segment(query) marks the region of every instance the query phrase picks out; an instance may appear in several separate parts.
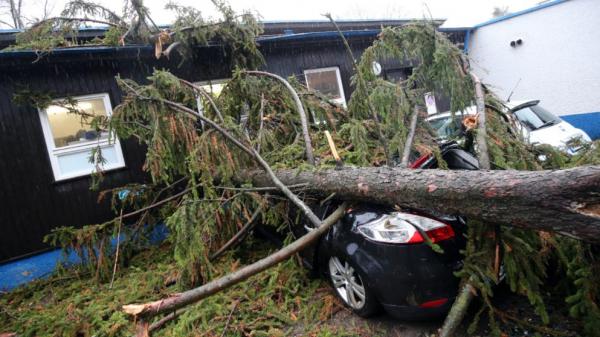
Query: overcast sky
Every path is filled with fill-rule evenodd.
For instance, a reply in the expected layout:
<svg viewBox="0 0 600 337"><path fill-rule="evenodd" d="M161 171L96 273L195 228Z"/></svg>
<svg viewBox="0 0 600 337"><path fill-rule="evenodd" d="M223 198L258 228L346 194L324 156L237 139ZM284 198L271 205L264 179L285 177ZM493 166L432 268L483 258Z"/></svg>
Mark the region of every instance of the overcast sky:
<svg viewBox="0 0 600 337"><path fill-rule="evenodd" d="M338 19L398 19L430 17L448 19L444 26L449 27L471 26L491 18L494 7L507 7L510 12L521 10L535 5L542 0L369 0L303 0L299 1L275 0L228 0L236 11L249 10L259 13L263 20L320 20L325 19L320 15L328 12ZM144 0L145 4L150 9L152 18L158 23L166 24L172 21L173 14L163 9L166 1L158 0ZM193 6L200 8L206 16L215 16L213 6L209 0L176 0L178 4ZM26 5L24 10L28 17L36 18L42 16L44 0L23 0ZM57 15L62 9L67 0L48 0L53 14ZM104 5L120 13L122 0L97 0ZM7 20L6 15L0 19Z"/></svg>

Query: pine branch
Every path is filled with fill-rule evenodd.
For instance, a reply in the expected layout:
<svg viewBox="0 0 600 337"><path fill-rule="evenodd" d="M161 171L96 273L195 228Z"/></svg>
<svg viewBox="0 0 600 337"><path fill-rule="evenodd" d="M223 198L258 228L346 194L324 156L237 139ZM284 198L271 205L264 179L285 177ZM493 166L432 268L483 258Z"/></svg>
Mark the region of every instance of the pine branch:
<svg viewBox="0 0 600 337"><path fill-rule="evenodd" d="M211 255L210 260L214 260L221 256L224 252L232 247L237 244L241 243L246 234L256 225L256 221L261 212L261 208L257 208L254 212L251 217L241 229L227 242L213 254Z"/></svg>
<svg viewBox="0 0 600 337"><path fill-rule="evenodd" d="M368 108L373 120L376 123L379 139L383 148L386 159L386 165L389 165L391 162L391 157L389 152L389 148L388 141L384 134L380 119L375 108L374 108L370 98L367 93L366 101ZM334 26L339 35L342 40L347 52L351 59L356 75L357 86L362 86L366 90L367 86L365 82L365 79L361 76L358 68L358 64L354 56L351 48L348 42L343 33L329 12L323 15L327 17Z"/></svg>
<svg viewBox="0 0 600 337"><path fill-rule="evenodd" d="M313 153L312 143L309 132L307 121L307 115L298 94L288 81L283 78L282 77L272 73L261 71L249 71L247 70L242 72L251 75L266 76L275 79L280 82L289 90L296 105L297 110L299 114L302 127L302 129L306 150L306 154L307 160L311 165L315 166L315 161Z"/></svg>
<svg viewBox="0 0 600 337"><path fill-rule="evenodd" d="M314 226L319 226L320 220L305 203L300 200L290 189L279 180L267 162L251 147L245 145L225 129L210 119L187 107L181 104L161 98L145 96L140 93L125 81L120 81L124 88L126 88L136 97L141 100L152 101L159 102L173 109L193 116L204 122L218 132L257 162L265 171L275 186L298 207Z"/></svg>
<svg viewBox="0 0 600 337"><path fill-rule="evenodd" d="M164 313L172 311L197 302L216 293L236 284L285 260L301 250L324 234L335 223L345 214L347 204L343 203L316 228L287 246L272 254L258 261L212 281L200 287L176 294L164 299L148 303L124 305L122 310L127 314L135 316L138 320L138 326L143 328L146 319Z"/></svg>
<svg viewBox="0 0 600 337"><path fill-rule="evenodd" d="M30 29L33 29L49 22L56 21L56 22L60 21L71 22L91 22L96 23L103 24L114 27L120 26L116 24L108 21L96 19L87 18L83 17L69 17L59 16L57 17L52 17L41 21L32 26Z"/></svg>

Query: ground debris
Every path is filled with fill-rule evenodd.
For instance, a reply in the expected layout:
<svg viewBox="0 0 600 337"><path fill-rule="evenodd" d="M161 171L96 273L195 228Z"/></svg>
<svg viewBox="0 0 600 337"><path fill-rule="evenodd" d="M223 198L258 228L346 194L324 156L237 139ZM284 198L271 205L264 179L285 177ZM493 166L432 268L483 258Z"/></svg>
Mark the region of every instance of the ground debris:
<svg viewBox="0 0 600 337"><path fill-rule="evenodd" d="M15 290L0 296L0 333L14 332L21 336L131 336L135 328L120 309L119 304L149 299L159 299L182 290L178 284L168 287L164 286L165 282L178 268L170 253L169 244L143 252L133 258L128 267L123 269L110 290L108 284L98 284L91 275L69 276L58 274ZM166 324L160 331L163 336L199 335L204 336L274 336L293 335L291 331L302 331L302 336L374 336L363 326L343 330L334 324L324 324L343 306L332 296L323 280L309 278L307 272L291 259L276 267L256 276L226 291L220 293L188 308L178 319ZM217 265L216 274L224 274L237 266L267 254L273 247L254 243L244 256L224 255Z"/></svg>

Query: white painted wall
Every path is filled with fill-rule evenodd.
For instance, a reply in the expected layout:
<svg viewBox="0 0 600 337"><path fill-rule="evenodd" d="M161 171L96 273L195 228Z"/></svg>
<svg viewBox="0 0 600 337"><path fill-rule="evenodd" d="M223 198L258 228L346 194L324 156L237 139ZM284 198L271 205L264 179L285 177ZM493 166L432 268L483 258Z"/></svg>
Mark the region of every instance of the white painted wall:
<svg viewBox="0 0 600 337"><path fill-rule="evenodd" d="M541 105L560 115L578 114L592 112L600 112L600 0L571 0L562 3L478 28L472 31L469 41L469 57L473 68L483 82L487 84L505 100L520 78L522 80L512 96L512 100L531 99L541 99ZM510 40L523 39L523 44L513 49L510 45Z"/></svg>

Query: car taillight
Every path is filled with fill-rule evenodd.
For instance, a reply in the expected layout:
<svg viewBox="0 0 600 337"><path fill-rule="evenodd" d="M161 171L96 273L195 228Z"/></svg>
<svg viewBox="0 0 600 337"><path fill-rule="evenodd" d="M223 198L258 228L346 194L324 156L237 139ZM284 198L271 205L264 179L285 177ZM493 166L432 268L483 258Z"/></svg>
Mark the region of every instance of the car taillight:
<svg viewBox="0 0 600 337"><path fill-rule="evenodd" d="M451 226L444 224L444 226L442 227L437 228L426 232L428 236L433 243L443 241L454 237L455 235L453 228Z"/></svg>
<svg viewBox="0 0 600 337"><path fill-rule="evenodd" d="M432 242L439 242L454 237L454 231L449 225L437 220L409 213L395 212L396 213L387 214L379 218L362 225L358 226L358 232L367 238L374 241L388 243L406 244L421 243L425 241L420 232L425 232Z"/></svg>
<svg viewBox="0 0 600 337"><path fill-rule="evenodd" d="M439 307L447 303L449 299L445 298L440 298L442 299L438 299L425 302L420 304L419 307L424 308L434 308Z"/></svg>
<svg viewBox="0 0 600 337"><path fill-rule="evenodd" d="M409 165L409 168L413 169L417 169L422 167L423 164L429 160L432 155L430 154L425 154L415 160L414 162Z"/></svg>

